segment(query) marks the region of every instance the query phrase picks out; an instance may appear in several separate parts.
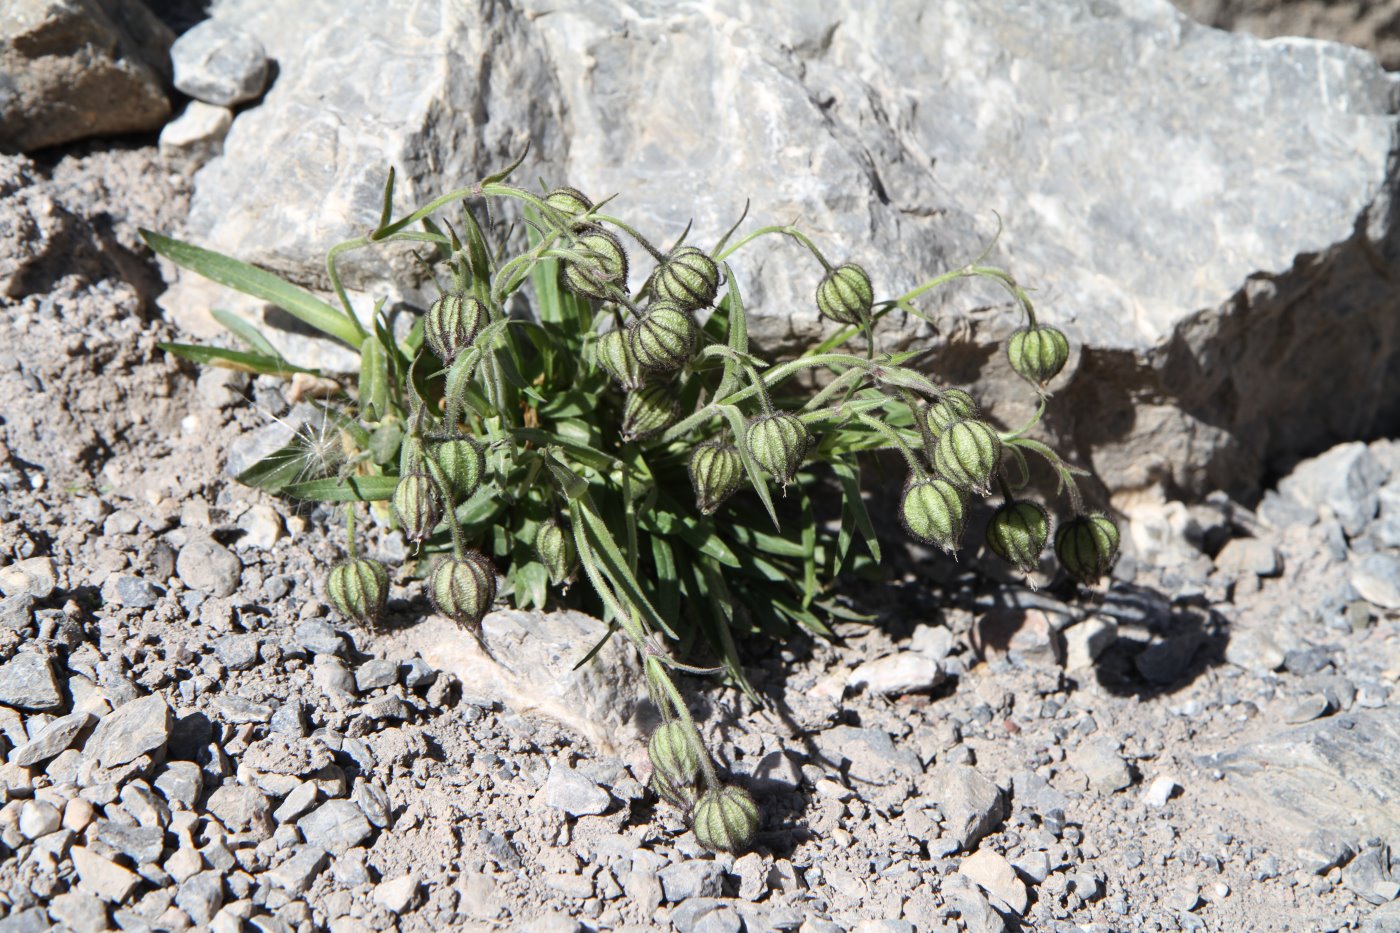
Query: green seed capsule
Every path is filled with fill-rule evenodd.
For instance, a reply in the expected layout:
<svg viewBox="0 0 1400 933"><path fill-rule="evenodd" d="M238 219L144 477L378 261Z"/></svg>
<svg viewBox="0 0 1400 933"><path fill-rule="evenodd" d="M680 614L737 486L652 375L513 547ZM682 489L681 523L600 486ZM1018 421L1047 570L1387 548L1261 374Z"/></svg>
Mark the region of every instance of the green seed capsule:
<svg viewBox="0 0 1400 933"><path fill-rule="evenodd" d="M416 435L410 434L405 436L401 442L399 456L399 475L401 476L413 473L427 473L428 469L425 463L425 450L421 438Z"/></svg>
<svg viewBox="0 0 1400 933"><path fill-rule="evenodd" d="M715 262L703 251L693 246L682 246L671 252L657 269L652 280L652 291L658 299L671 301L684 310L691 310L707 306L715 299L720 281L720 271Z"/></svg>
<svg viewBox="0 0 1400 933"><path fill-rule="evenodd" d="M700 329L693 316L673 302L658 300L650 305L644 315L628 331L629 348L640 366L648 372L669 373L680 370L695 356L700 336Z"/></svg>
<svg viewBox="0 0 1400 933"><path fill-rule="evenodd" d="M599 337L596 348L596 358L599 366L605 370L626 392L632 392L644 383L644 372L629 346L628 331L614 330L604 333Z"/></svg>
<svg viewBox="0 0 1400 933"><path fill-rule="evenodd" d="M820 282L816 292L816 300L819 311L822 315L838 323L848 325L860 325L869 321L873 302L873 287L869 276L863 268L853 263L844 263L829 272Z"/></svg>
<svg viewBox="0 0 1400 933"><path fill-rule="evenodd" d="M437 444L434 449L434 455L455 503L463 502L475 493L479 487L485 468L484 452L479 443L470 437L460 437Z"/></svg>
<svg viewBox="0 0 1400 933"><path fill-rule="evenodd" d="M452 292L441 296L433 302L428 311L424 323L424 337L433 353L444 362L450 364L458 355L469 347L487 318L486 308L478 299L463 292Z"/></svg>
<svg viewBox="0 0 1400 933"><path fill-rule="evenodd" d="M1059 330L1053 327L1038 326L1016 330L1009 339L1007 347L1008 358L1014 371L1032 383L1043 386L1056 376L1063 368L1068 360L1069 348L1066 336Z"/></svg>
<svg viewBox="0 0 1400 933"><path fill-rule="evenodd" d="M326 593L332 605L342 617L366 627L371 626L381 617L387 601L389 582L388 571L380 562L364 558L360 558L335 565L329 573L326 585Z"/></svg>
<svg viewBox="0 0 1400 933"><path fill-rule="evenodd" d="M787 486L802 464L812 440L811 436L805 426L795 415L785 412L776 412L768 415L761 415L750 419L745 430L745 442L750 455L759 466L771 475L780 485Z"/></svg>
<svg viewBox="0 0 1400 933"><path fill-rule="evenodd" d="M410 541L421 541L431 534L442 516L442 507L438 489L430 476L423 473L414 473L401 476L392 498L392 505L405 535Z"/></svg>
<svg viewBox="0 0 1400 933"><path fill-rule="evenodd" d="M1001 441L994 429L983 421L964 419L951 423L938 438L934 451L934 468L945 478L959 487L985 493L989 487L989 482L1000 462L1002 451Z"/></svg>
<svg viewBox="0 0 1400 933"><path fill-rule="evenodd" d="M593 208L593 202L585 195L577 189L569 186L561 186L552 190L544 199L546 204L569 217L573 217L585 214Z"/></svg>
<svg viewBox="0 0 1400 933"><path fill-rule="evenodd" d="M1055 536L1054 548L1058 560L1070 576L1087 585L1093 585L1110 570L1116 557L1120 541L1119 529L1111 519L1102 513L1095 513L1077 516L1061 525Z"/></svg>
<svg viewBox="0 0 1400 933"><path fill-rule="evenodd" d="M679 411L679 399L671 385L666 383L657 383L644 386L627 395L622 422L622 435L625 440L638 440L656 435L674 423Z"/></svg>
<svg viewBox="0 0 1400 933"><path fill-rule="evenodd" d="M603 300L627 290L628 260L620 239L616 235L600 226L589 224L580 228L581 234L572 248L587 258L566 263L563 270L563 280L566 287L576 295Z"/></svg>
<svg viewBox="0 0 1400 933"><path fill-rule="evenodd" d="M699 755L685 726L680 721L673 721L658 728L651 736L648 745L648 752L654 771L662 774L670 787L693 785L699 781L702 767Z"/></svg>
<svg viewBox="0 0 1400 933"><path fill-rule="evenodd" d="M696 804L692 816L692 826L700 844L712 850L732 852L743 850L751 845L759 827L760 817L756 802L747 791L730 784L705 792Z"/></svg>
<svg viewBox="0 0 1400 933"><path fill-rule="evenodd" d="M1004 504L996 510L989 523L986 536L988 545L999 557L1015 566L1023 573L1028 574L1036 569L1049 535L1049 517L1045 509L1034 501L1015 500Z"/></svg>
<svg viewBox="0 0 1400 933"><path fill-rule="evenodd" d="M463 559L449 557L440 562L434 570L429 581L429 595L437 612L450 618L462 627L474 631L479 629L481 621L495 600L496 592L495 568L488 558L476 551L468 551Z"/></svg>
<svg viewBox="0 0 1400 933"><path fill-rule="evenodd" d="M674 784L666 778L660 770L654 769L649 780L649 785L657 795L679 809L688 812L696 805L699 796L696 787L691 784Z"/></svg>
<svg viewBox="0 0 1400 933"><path fill-rule="evenodd" d="M964 493L948 481L936 477L921 481L911 481L906 485L900 507L901 522L910 536L929 545L937 546L950 553L957 549L965 527L966 505Z"/></svg>
<svg viewBox="0 0 1400 933"><path fill-rule="evenodd" d="M547 519L538 529L535 541L535 549L538 558L549 574L551 583L558 585L571 577L575 568L575 547L572 537L556 519Z"/></svg>
<svg viewBox="0 0 1400 933"><path fill-rule="evenodd" d="M688 471L696 495L697 505L702 514L711 515L732 495L739 489L744 473L742 458L737 447L719 442L707 442L696 447L689 460Z"/></svg>
<svg viewBox="0 0 1400 933"><path fill-rule="evenodd" d="M941 398L924 407L923 414L930 430L935 436L939 436L948 425L959 420L977 418L980 412L976 402L970 394L960 389L944 389Z"/></svg>

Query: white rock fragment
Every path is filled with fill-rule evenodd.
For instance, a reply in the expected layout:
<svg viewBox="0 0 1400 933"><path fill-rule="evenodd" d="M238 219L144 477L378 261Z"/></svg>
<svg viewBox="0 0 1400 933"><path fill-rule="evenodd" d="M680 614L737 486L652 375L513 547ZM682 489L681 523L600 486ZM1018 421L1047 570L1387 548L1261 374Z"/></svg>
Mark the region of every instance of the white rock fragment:
<svg viewBox="0 0 1400 933"><path fill-rule="evenodd" d="M165 125L159 136L158 145L161 158L168 166L191 175L222 151L224 140L232 123L233 113L228 108L193 100L178 118Z"/></svg>
<svg viewBox="0 0 1400 933"><path fill-rule="evenodd" d="M957 871L969 878L987 893L995 906L1002 910L1022 915L1028 906L1028 891L1011 864L1004 856L992 850L983 848L965 858Z"/></svg>
<svg viewBox="0 0 1400 933"><path fill-rule="evenodd" d="M847 687L854 689L865 687L869 692L886 696L895 696L913 693L927 692L942 683L946 676L941 664L927 655L910 651L903 651L863 663L854 669L847 680Z"/></svg>
<svg viewBox="0 0 1400 933"><path fill-rule="evenodd" d="M1143 802L1147 807L1160 808L1165 807L1167 803L1181 786L1173 776L1167 775L1162 775L1155 778L1142 796Z"/></svg>

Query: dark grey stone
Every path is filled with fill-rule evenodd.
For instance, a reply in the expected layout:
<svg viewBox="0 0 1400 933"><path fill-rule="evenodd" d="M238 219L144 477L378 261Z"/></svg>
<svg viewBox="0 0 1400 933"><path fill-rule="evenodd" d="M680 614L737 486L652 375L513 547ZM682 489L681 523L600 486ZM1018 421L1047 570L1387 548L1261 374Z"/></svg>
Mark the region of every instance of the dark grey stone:
<svg viewBox="0 0 1400 933"><path fill-rule="evenodd" d="M256 636L248 635L229 635L217 639L214 643L215 654L227 669L238 671L249 670L257 664L259 644Z"/></svg>
<svg viewBox="0 0 1400 933"><path fill-rule="evenodd" d="M295 894L302 893L306 891L325 867L329 857L325 850L314 845L298 846L291 857L266 874L274 885Z"/></svg>
<svg viewBox="0 0 1400 933"><path fill-rule="evenodd" d="M172 761L167 763L154 782L155 788L173 805L178 804L188 810L193 810L202 790L203 780L203 772L196 763L187 761Z"/></svg>
<svg viewBox="0 0 1400 933"><path fill-rule="evenodd" d="M223 877L218 871L205 871L191 877L179 885L175 898L175 903L188 914L195 923L201 925L208 925L223 903L224 892Z"/></svg>
<svg viewBox="0 0 1400 933"><path fill-rule="evenodd" d="M721 866L713 860L692 858L663 868L657 873L662 885L665 900L670 903L679 903L693 897L718 897L722 892L724 872Z"/></svg>
<svg viewBox="0 0 1400 933"><path fill-rule="evenodd" d="M389 686L395 683L398 677L398 666L395 662L379 658L374 658L359 666L354 673L357 687L360 692Z"/></svg>
<svg viewBox="0 0 1400 933"><path fill-rule="evenodd" d="M314 654L339 655L344 649L345 643L343 638L325 619L305 619L298 623L294 631L294 636L298 643Z"/></svg>
<svg viewBox="0 0 1400 933"><path fill-rule="evenodd" d="M94 718L89 712L78 712L56 719L45 726L31 740L15 749L8 758L10 762L23 767L30 767L57 755L69 747L77 736Z"/></svg>
<svg viewBox="0 0 1400 933"><path fill-rule="evenodd" d="M122 606L128 608L146 609L155 606L161 594L150 582L142 578L126 574L118 574L109 578L103 589L104 594Z"/></svg>
<svg viewBox="0 0 1400 933"><path fill-rule="evenodd" d="M118 852L129 857L137 864L159 862L164 848L165 833L159 826L129 826L106 820L97 820L89 831L90 836L94 833L97 840Z"/></svg>
<svg viewBox="0 0 1400 933"><path fill-rule="evenodd" d="M21 593L0 599L0 628L18 632L26 631L33 623L33 615L34 597L28 593Z"/></svg>
<svg viewBox="0 0 1400 933"><path fill-rule="evenodd" d="M163 748L171 735L172 718L170 708L159 694L128 701L99 721L84 748L85 754L95 757L100 765L106 768L113 768L131 762L143 755L153 753Z"/></svg>
<svg viewBox="0 0 1400 933"><path fill-rule="evenodd" d="M59 708L62 703L62 696L50 659L33 651L21 651L0 667L0 703L17 708L31 710L47 710Z"/></svg>

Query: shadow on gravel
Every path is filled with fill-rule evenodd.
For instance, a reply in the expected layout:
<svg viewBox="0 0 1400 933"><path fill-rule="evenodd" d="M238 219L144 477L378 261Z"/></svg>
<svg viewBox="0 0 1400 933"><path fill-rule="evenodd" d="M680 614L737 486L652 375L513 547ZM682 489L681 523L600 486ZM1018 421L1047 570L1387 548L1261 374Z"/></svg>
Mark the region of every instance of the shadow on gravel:
<svg viewBox="0 0 1400 933"><path fill-rule="evenodd" d="M1173 601L1155 589L1118 583L1105 595L1095 615L1118 623L1118 638L1096 659L1092 671L1100 686L1111 695L1136 697L1142 699L1171 694L1188 686L1209 669L1222 663L1230 635L1228 621L1201 596Z"/></svg>

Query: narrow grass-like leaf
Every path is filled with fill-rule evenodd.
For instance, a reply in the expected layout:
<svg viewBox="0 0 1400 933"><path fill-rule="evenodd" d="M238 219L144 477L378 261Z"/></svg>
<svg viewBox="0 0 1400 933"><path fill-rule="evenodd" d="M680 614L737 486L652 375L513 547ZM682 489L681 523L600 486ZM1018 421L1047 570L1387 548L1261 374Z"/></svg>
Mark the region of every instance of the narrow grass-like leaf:
<svg viewBox="0 0 1400 933"><path fill-rule="evenodd" d="M830 465L842 487L844 496L842 524L843 533L847 534L848 522L854 523L855 527L860 531L873 558L879 563L882 559L879 542L872 522L861 495L859 466L852 459L834 459ZM848 548L843 544L841 551L843 558Z"/></svg>
<svg viewBox="0 0 1400 933"><path fill-rule="evenodd" d="M256 326L238 315L224 309L215 308L210 311L212 317L256 353L281 359L282 355L261 332Z"/></svg>
<svg viewBox="0 0 1400 933"><path fill-rule="evenodd" d="M236 476L236 480L245 485L263 489L278 494L301 475L306 466L305 451L298 441L293 440L249 467Z"/></svg>
<svg viewBox="0 0 1400 933"><path fill-rule="evenodd" d="M335 308L269 272L219 253L147 230L142 228L139 235L153 251L179 265L218 283L254 297L273 303L312 327L355 348L360 346L365 335L359 325Z"/></svg>
<svg viewBox="0 0 1400 933"><path fill-rule="evenodd" d="M743 440L745 433L745 421L741 412L733 406L721 406L722 413L729 423L734 436L738 442L737 446L746 472L755 491L764 505L775 527L780 529L780 524L767 487L767 482L760 469L751 457Z"/></svg>
<svg viewBox="0 0 1400 933"><path fill-rule="evenodd" d="M386 227L392 221L392 206L396 172L392 165L388 172L382 199L382 208L378 228Z"/></svg>
<svg viewBox="0 0 1400 933"><path fill-rule="evenodd" d="M398 478L390 476L353 476L342 478L329 478L291 484L282 489L285 494L297 499L329 502L380 501L390 499L398 484Z"/></svg>
<svg viewBox="0 0 1400 933"><path fill-rule="evenodd" d="M201 364L264 375L285 376L297 373L308 373L319 376L319 371L295 366L279 356L268 356L263 354L198 345L169 343L158 343L158 348L173 355Z"/></svg>
<svg viewBox="0 0 1400 933"><path fill-rule="evenodd" d="M365 339L361 348L361 365L358 390L361 413L366 420L375 421L383 417L388 405L389 387L388 358L378 336L373 334Z"/></svg>

